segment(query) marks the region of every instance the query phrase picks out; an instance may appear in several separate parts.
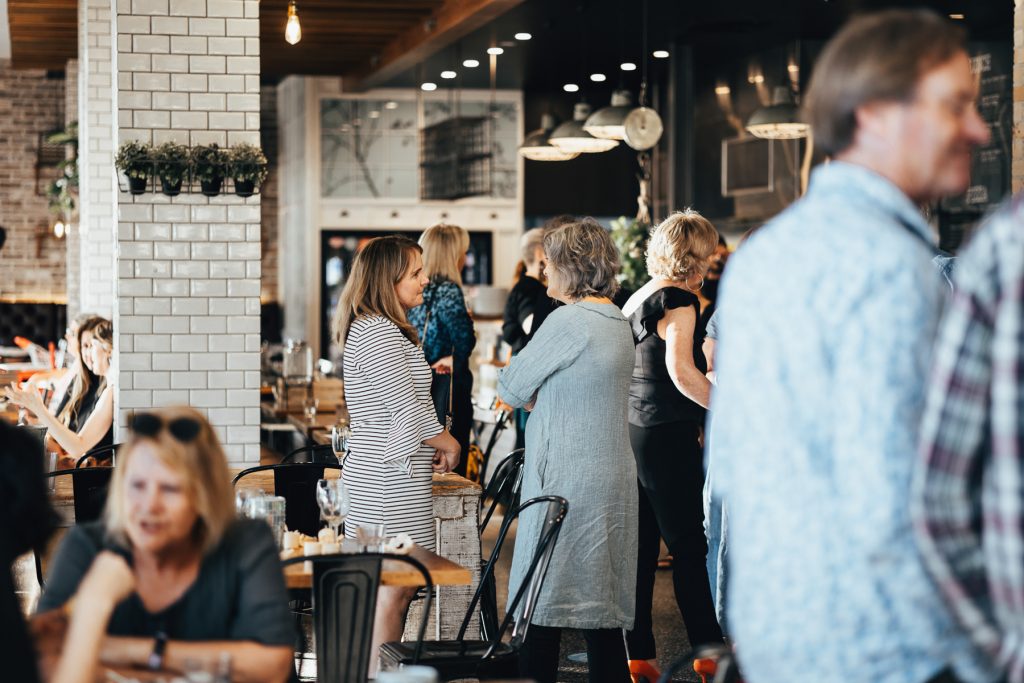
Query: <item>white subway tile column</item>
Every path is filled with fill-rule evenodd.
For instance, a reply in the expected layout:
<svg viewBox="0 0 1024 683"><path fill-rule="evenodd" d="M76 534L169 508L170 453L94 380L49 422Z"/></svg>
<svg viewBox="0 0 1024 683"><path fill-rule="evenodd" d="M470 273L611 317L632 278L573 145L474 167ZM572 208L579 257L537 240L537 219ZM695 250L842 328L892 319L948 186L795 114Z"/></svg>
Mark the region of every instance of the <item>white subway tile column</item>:
<svg viewBox="0 0 1024 683"><path fill-rule="evenodd" d="M213 198L184 193L172 198L153 193L135 196L120 191L117 201L117 309L114 322L118 335L117 405L123 439L125 416L132 411L171 404L189 404L205 413L218 431L233 466L252 465L259 461L260 277L260 199L223 195ZM259 116L260 105L258 0L116 0L118 141L177 142L186 145L260 143Z"/></svg>

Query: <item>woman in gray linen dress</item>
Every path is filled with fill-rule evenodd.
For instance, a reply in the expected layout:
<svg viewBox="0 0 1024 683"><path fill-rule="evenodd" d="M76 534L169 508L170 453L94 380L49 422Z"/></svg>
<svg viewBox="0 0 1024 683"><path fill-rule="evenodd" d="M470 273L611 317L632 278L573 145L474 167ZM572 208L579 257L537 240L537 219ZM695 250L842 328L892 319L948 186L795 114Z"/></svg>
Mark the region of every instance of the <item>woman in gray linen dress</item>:
<svg viewBox="0 0 1024 683"><path fill-rule="evenodd" d="M618 256L607 232L591 218L552 229L544 238L550 296L568 304L552 312L529 345L514 358L499 380L499 396L512 407L533 407L526 438L526 456L522 500L548 494L567 498L569 507L521 655L521 675L545 683L556 678L561 627L582 629L587 643L590 681L629 681L622 630L633 626L637 541L637 512L636 469L628 436L627 403L635 352L630 325L609 298L615 292ZM545 511L535 506L524 512L519 522L509 588L513 597L524 579L540 533Z"/></svg>

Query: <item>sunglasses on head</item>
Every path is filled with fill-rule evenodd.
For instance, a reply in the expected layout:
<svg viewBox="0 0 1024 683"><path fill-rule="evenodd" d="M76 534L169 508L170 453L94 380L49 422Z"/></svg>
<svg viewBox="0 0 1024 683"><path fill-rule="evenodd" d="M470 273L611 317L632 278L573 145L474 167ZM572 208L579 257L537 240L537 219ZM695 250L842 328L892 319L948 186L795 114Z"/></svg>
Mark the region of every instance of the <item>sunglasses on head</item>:
<svg viewBox="0 0 1024 683"><path fill-rule="evenodd" d="M189 417L180 417L167 422L161 417L152 413L136 413L132 416L129 426L131 431L140 436L152 438L159 434L165 426L170 434L179 442L184 444L192 442L197 438L201 427L198 421Z"/></svg>

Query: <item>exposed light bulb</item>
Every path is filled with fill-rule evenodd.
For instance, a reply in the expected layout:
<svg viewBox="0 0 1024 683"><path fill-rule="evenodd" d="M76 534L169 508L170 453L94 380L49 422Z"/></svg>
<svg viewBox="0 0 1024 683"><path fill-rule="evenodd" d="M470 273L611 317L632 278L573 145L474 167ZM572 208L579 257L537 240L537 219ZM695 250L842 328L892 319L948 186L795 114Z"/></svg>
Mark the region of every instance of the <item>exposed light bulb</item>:
<svg viewBox="0 0 1024 683"><path fill-rule="evenodd" d="M467 68L475 68L479 66L479 61L475 59L467 59L463 61L463 66Z"/></svg>
<svg viewBox="0 0 1024 683"><path fill-rule="evenodd" d="M595 73L590 75L590 79L594 82L603 82L607 80L605 74L599 73Z"/></svg>
<svg viewBox="0 0 1024 683"><path fill-rule="evenodd" d="M578 92L580 87L576 84L570 83L566 83L568 84L563 85L563 91L571 93Z"/></svg>
<svg viewBox="0 0 1024 683"><path fill-rule="evenodd" d="M626 71L635 71L637 68L637 64L629 62L625 62L620 65L621 70Z"/></svg>
<svg viewBox="0 0 1024 683"><path fill-rule="evenodd" d="M64 237L65 233L65 226L63 222L58 221L53 225L53 230L55 237L59 239Z"/></svg>
<svg viewBox="0 0 1024 683"><path fill-rule="evenodd" d="M295 0L288 5L288 15L285 32L285 38L288 43L293 45L298 43L301 39L302 35L300 22L297 12Z"/></svg>
<svg viewBox="0 0 1024 683"><path fill-rule="evenodd" d="M487 54L492 55L500 55L504 53L504 49L500 47L491 47L487 49Z"/></svg>
<svg viewBox="0 0 1024 683"><path fill-rule="evenodd" d="M441 72L440 76L444 79L452 79L456 78L457 74L455 71L450 70L446 70Z"/></svg>
<svg viewBox="0 0 1024 683"><path fill-rule="evenodd" d="M519 32L514 35L514 39L522 41L527 41L532 38L532 34L525 32Z"/></svg>
<svg viewBox="0 0 1024 683"><path fill-rule="evenodd" d="M387 110L394 110L398 108L398 103L395 101L389 101L385 103L384 108Z"/></svg>
<svg viewBox="0 0 1024 683"><path fill-rule="evenodd" d="M715 89L715 93L718 95L728 95L731 91L729 86L723 86L717 86Z"/></svg>
<svg viewBox="0 0 1024 683"><path fill-rule="evenodd" d="M670 53L665 50L655 50L652 54L653 57L659 59L664 59L669 57Z"/></svg>
<svg viewBox="0 0 1024 683"><path fill-rule="evenodd" d="M421 89L428 92L433 91L437 89L437 85L432 82L425 82L421 84Z"/></svg>

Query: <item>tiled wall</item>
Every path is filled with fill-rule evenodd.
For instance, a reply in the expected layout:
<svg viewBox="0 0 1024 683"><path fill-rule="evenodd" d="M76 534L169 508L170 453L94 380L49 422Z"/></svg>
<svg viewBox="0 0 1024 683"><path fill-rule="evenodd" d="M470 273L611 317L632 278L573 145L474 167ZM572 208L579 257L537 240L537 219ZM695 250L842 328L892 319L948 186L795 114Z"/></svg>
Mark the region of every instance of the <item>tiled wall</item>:
<svg viewBox="0 0 1024 683"><path fill-rule="evenodd" d="M36 192L35 171L37 148L40 134L64 127L65 79L59 75L50 75L40 70L13 70L8 60L0 60L0 225L7 229L7 241L0 255L0 299L38 300L63 302L65 298L65 244L51 235L52 219L47 207L47 199ZM53 179L48 176L40 184L40 190Z"/></svg>
<svg viewBox="0 0 1024 683"><path fill-rule="evenodd" d="M183 194L173 198L153 193L133 197L122 191L118 200L117 328L119 349L118 406L122 421L126 412L153 406L186 403L205 411L218 431L232 464L254 464L259 460L260 240L260 196L244 199L231 195L207 198L199 194ZM119 141L140 140L157 144L170 140L185 144L260 144L259 29L258 0L117 0L117 66Z"/></svg>

